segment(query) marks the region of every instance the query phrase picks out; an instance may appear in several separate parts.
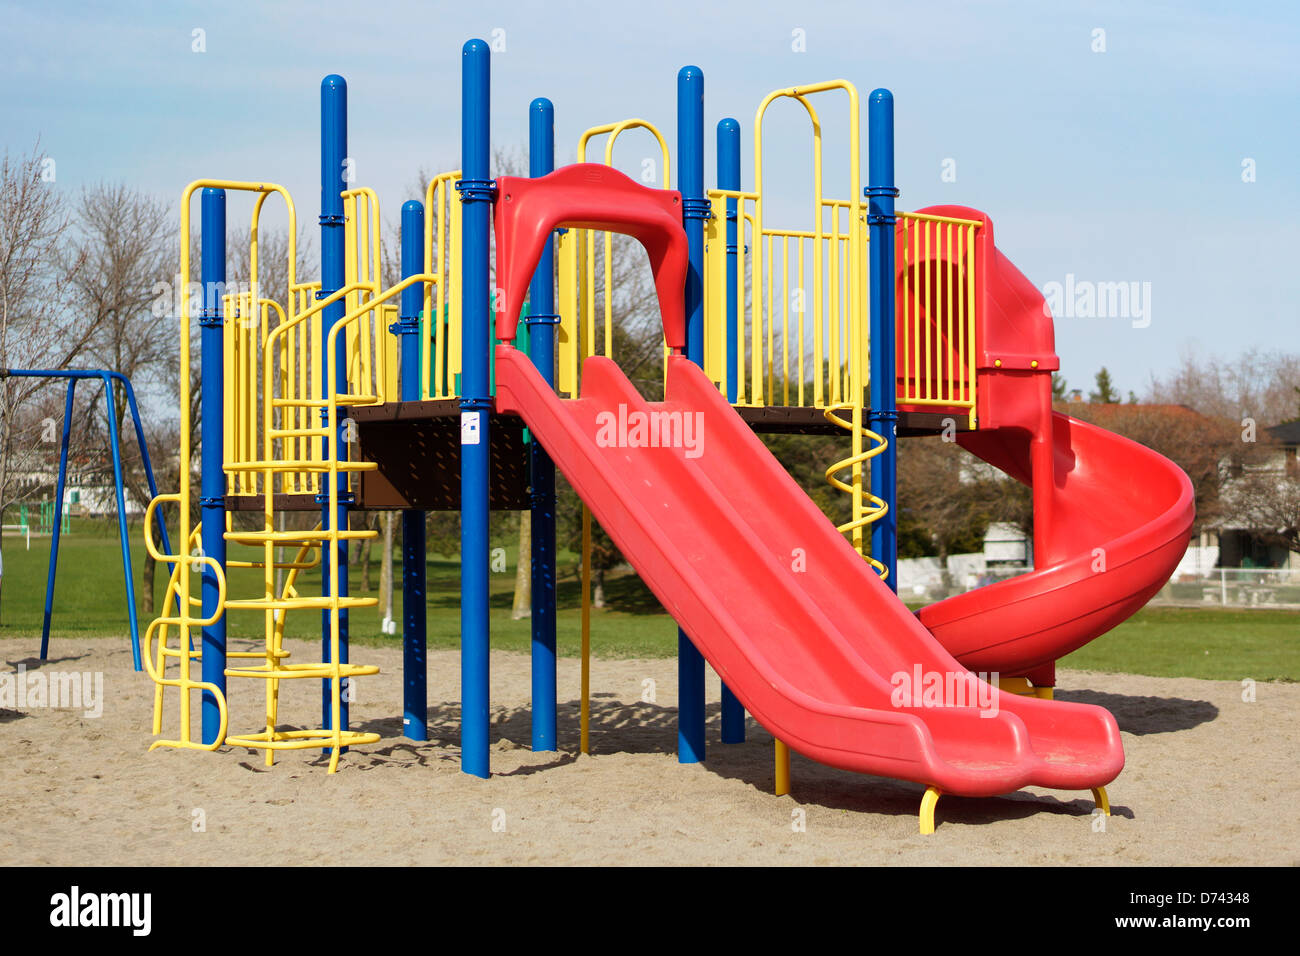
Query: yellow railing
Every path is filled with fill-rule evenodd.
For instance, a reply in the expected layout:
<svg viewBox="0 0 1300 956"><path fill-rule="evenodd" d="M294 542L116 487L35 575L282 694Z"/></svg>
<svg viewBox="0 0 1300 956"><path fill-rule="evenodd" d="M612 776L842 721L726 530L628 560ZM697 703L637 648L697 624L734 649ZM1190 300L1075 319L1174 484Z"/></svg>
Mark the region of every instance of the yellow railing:
<svg viewBox="0 0 1300 956"><path fill-rule="evenodd" d="M823 409L847 403L860 406L866 383L867 229L861 193L858 95L851 82L835 80L774 91L759 104L754 121L754 191L712 190L708 194L714 210L706 232L705 269L705 371L723 388L727 371L735 371L738 405L799 405ZM812 207L805 223L789 226L774 225L764 179L764 117L771 104L785 97L800 103L809 118L812 135ZM848 200L826 196L821 119L810 97L831 90L847 93L849 148ZM726 370L726 303L727 255L725 205L731 199L737 206L736 272L738 289L736 369Z"/></svg>
<svg viewBox="0 0 1300 956"><path fill-rule="evenodd" d="M422 353L420 393L421 399L443 399L455 397L455 378L460 370L461 355L460 334L461 329L460 260L461 204L454 188L462 173L457 170L437 175L427 186L425 202L424 272L436 278L425 287L421 329Z"/></svg>
<svg viewBox="0 0 1300 956"><path fill-rule="evenodd" d="M903 212L899 217L902 227L897 236L897 262L901 276L896 292L898 405L966 411L969 427L976 426L976 301L975 237L980 221Z"/></svg>

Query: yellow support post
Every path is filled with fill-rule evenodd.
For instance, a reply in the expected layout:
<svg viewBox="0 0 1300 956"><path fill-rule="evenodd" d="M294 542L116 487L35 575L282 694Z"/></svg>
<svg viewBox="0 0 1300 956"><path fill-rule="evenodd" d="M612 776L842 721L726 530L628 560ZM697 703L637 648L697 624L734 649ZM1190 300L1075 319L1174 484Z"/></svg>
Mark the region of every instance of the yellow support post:
<svg viewBox="0 0 1300 956"><path fill-rule="evenodd" d="M788 746L778 739L774 739L774 795L779 796L789 795L790 790L790 754Z"/></svg>

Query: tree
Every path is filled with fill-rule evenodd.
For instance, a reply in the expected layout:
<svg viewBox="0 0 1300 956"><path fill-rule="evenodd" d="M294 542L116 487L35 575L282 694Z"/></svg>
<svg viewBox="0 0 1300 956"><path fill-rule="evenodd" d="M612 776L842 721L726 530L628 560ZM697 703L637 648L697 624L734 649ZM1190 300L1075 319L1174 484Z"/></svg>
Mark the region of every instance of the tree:
<svg viewBox="0 0 1300 956"><path fill-rule="evenodd" d="M1120 396L1117 390L1113 387L1108 369L1103 366L1095 376L1095 390L1089 394L1089 401L1095 404L1115 404L1120 402Z"/></svg>
<svg viewBox="0 0 1300 956"><path fill-rule="evenodd" d="M1066 400L1068 385L1066 379L1058 371L1051 372L1052 394L1053 402L1062 402Z"/></svg>
<svg viewBox="0 0 1300 956"><path fill-rule="evenodd" d="M29 154L14 157L6 150L0 157L0 369L19 368L64 369L76 359L95 330L92 322L67 322L68 284L81 265L76 259L61 255L70 220L63 199L48 171L53 168L37 142ZM30 492L17 481L29 471L42 468L51 432L46 423L23 412L46 392L48 381L4 376L0 378L0 512Z"/></svg>
<svg viewBox="0 0 1300 956"><path fill-rule="evenodd" d="M1256 466L1242 471L1226 485L1224 497L1237 523L1252 536L1271 544L1279 545L1300 554L1300 469L1294 456L1283 457L1285 463L1282 468ZM1286 454L1277 445L1265 446L1276 455Z"/></svg>
<svg viewBox="0 0 1300 956"><path fill-rule="evenodd" d="M1175 369L1163 376L1153 378L1147 397L1148 402L1184 405L1206 416L1237 420L1248 417L1263 427L1299 417L1300 353L1252 349L1233 357L1212 356L1204 357L1190 351L1184 353Z"/></svg>
<svg viewBox="0 0 1300 956"><path fill-rule="evenodd" d="M178 347L171 325L160 323L152 313L158 285L168 282L174 270L175 234L168 208L148 195L121 184L102 183L81 191L76 206L76 234L66 255L80 263L69 288L77 322L87 322L91 330L84 352L95 366L120 372L142 393L158 385L171 391L178 372ZM141 454L126 420L126 397L122 389L114 389L111 401L100 402L106 420L111 414L122 438L123 480L127 497L144 506L150 497ZM146 551L142 566L141 591L145 613L154 611L155 559ZM154 523L154 545L161 547L161 523Z"/></svg>

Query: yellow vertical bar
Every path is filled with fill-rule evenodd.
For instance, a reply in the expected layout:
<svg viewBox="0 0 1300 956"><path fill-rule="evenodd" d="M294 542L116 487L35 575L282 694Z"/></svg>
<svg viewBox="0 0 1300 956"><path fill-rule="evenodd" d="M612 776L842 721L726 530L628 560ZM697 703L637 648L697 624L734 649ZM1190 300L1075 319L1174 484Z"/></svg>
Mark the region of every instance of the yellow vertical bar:
<svg viewBox="0 0 1300 956"><path fill-rule="evenodd" d="M447 370L445 383L448 396L455 394L454 384L456 376L461 370L462 298L461 255L460 241L462 220L462 204L448 192L451 226L448 237L449 259L448 271L450 276L447 306L448 339L446 357Z"/></svg>
<svg viewBox="0 0 1300 956"><path fill-rule="evenodd" d="M737 269L736 340L737 344L736 367L737 401L741 404L746 403L745 355L745 326L747 311L752 314L752 306L747 310L745 293L746 285L745 279L746 265L746 226L750 226L750 235L752 236L752 218L745 215L745 200L740 200L737 205Z"/></svg>
<svg viewBox="0 0 1300 956"><path fill-rule="evenodd" d="M760 190L755 206L756 212L752 234L754 252L752 265L750 335L751 342L750 371L751 400L754 405L760 406L764 404L764 393L762 379L762 334L763 312L761 291L763 287L764 261L763 250L762 195ZM761 189L761 179L755 188Z"/></svg>
<svg viewBox="0 0 1300 956"><path fill-rule="evenodd" d="M612 234L604 231L603 236L603 315L603 351L605 356L612 358L613 342L612 292L613 279L612 274Z"/></svg>
<svg viewBox="0 0 1300 956"><path fill-rule="evenodd" d="M910 221L904 213L899 219L903 224L903 236L901 244L903 287L896 304L896 310L902 310L897 327L897 334L901 340L902 354L902 384L900 399L906 399L910 394L910 325L909 321L910 311L908 303L910 288L910 270L908 263L910 228Z"/></svg>
<svg viewBox="0 0 1300 956"><path fill-rule="evenodd" d="M969 305L967 321L968 325L968 354L971 410L969 417L970 427L974 428L976 424L977 381L976 376L976 354L978 343L976 336L976 269L974 237L975 227L967 227L968 258L967 278Z"/></svg>
<svg viewBox="0 0 1300 956"><path fill-rule="evenodd" d="M726 393L726 373L725 348L720 362L719 349L719 334L725 331L726 317L726 259L725 236L719 236L719 223L725 223L725 215L720 216L714 213L705 221L705 239L703 276L704 282L704 350L703 363L706 376ZM724 197L711 194L715 210L725 203Z"/></svg>
<svg viewBox="0 0 1300 956"><path fill-rule="evenodd" d="M560 392L576 396L578 323L576 271L577 230L569 229L560 233L557 243L558 279L558 297L560 316L557 341L557 362L558 388Z"/></svg>
<svg viewBox="0 0 1300 956"><path fill-rule="evenodd" d="M584 505L582 513L582 590L581 613L580 731L580 753L589 754L590 694L590 607L591 601L592 517L589 509Z"/></svg>
<svg viewBox="0 0 1300 956"><path fill-rule="evenodd" d="M912 240L913 246L909 276L912 317L913 380L911 391L912 397L921 398L921 366L920 335L921 307L920 296L921 284L915 272L921 265L919 258L921 224L919 220L912 223Z"/></svg>
<svg viewBox="0 0 1300 956"><path fill-rule="evenodd" d="M258 380L259 374L257 341L259 330L259 318L251 291L243 295L248 307L240 313L244 316L244 338L246 370L245 386L247 390L244 397L246 413L245 435L246 463L257 459ZM258 473L250 468L245 474L245 488L250 493L256 493Z"/></svg>
<svg viewBox="0 0 1300 956"><path fill-rule="evenodd" d="M800 297L799 301L800 307L797 314L799 326L798 340L799 346L799 365L798 404L802 407L805 403L805 381L807 377L805 370L806 344L805 333L807 313L806 302L803 292L803 278L805 265L804 256L804 246L805 240L801 237L796 237L797 255L797 268L796 277L799 284Z"/></svg>
<svg viewBox="0 0 1300 956"><path fill-rule="evenodd" d="M946 223L944 235L944 253L945 257L944 274L944 282L946 297L944 342L944 355L946 366L944 378L945 384L944 400L951 402L955 395L953 376L953 304L952 273L953 261L952 234L953 224Z"/></svg>
<svg viewBox="0 0 1300 956"><path fill-rule="evenodd" d="M841 401L841 367L839 293L839 255L836 224L833 217L831 233L826 237L827 257L827 310L828 356L827 364L829 393L828 402L833 405ZM818 208L819 222L824 213L824 209ZM830 210L834 215L834 206Z"/></svg>
<svg viewBox="0 0 1300 956"><path fill-rule="evenodd" d="M954 262L957 278L956 350L957 380L960 387L958 391L959 398L963 403L967 400L969 392L969 383L966 379L966 351L965 318L967 307L964 278L966 269L962 256L966 226L960 226L957 231L956 257Z"/></svg>
<svg viewBox="0 0 1300 956"><path fill-rule="evenodd" d="M583 359L596 353L596 307L595 294L596 234L594 230L586 230L583 235L587 254L586 259L585 286Z"/></svg>
<svg viewBox="0 0 1300 956"><path fill-rule="evenodd" d="M767 402L776 402L775 387L772 383L772 369L775 363L775 355L774 331L776 327L776 310L775 305L772 301L772 273L776 272L775 260L772 256L772 234L768 232L767 237Z"/></svg>
<svg viewBox="0 0 1300 956"><path fill-rule="evenodd" d="M232 374L225 376L223 406L224 410L223 435L228 456L232 459L236 457L236 447L235 442L238 407L236 403L236 396L238 391L237 370L235 365L236 351L235 335L237 322L228 318L222 331L223 353L223 362L226 369L232 370ZM228 470L225 477L226 493L235 493L234 482ZM231 316L231 305L229 297L223 297L223 314L227 317Z"/></svg>
<svg viewBox="0 0 1300 956"><path fill-rule="evenodd" d="M925 319L923 327L924 345L923 357L924 365L924 386L923 397L927 399L932 398L932 368L931 337L930 330L935 321L934 294L930 277L932 266L932 257L931 238L934 224L927 220L924 224L924 239L923 274L925 309Z"/></svg>
<svg viewBox="0 0 1300 956"><path fill-rule="evenodd" d="M789 235L782 235L782 281L780 285L782 308L782 344L783 404L788 407L790 403L790 353L791 345L789 331L789 302L788 287L789 265Z"/></svg>

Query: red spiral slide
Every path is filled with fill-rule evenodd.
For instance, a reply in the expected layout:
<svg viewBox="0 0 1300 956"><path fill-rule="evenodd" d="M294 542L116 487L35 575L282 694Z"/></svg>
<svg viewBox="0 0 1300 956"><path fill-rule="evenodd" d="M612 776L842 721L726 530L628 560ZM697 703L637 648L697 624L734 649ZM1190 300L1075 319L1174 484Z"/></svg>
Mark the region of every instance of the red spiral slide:
<svg viewBox="0 0 1300 956"><path fill-rule="evenodd" d="M1168 580L1188 545L1195 513L1191 481L1177 465L1146 447L1051 409L1051 372L1058 368L1052 319L1041 293L994 245L992 223L981 213L966 207L946 206L922 210L930 214L983 221L976 238L978 431L959 434L958 443L981 459L1032 488L1034 511L1034 571L950 598L920 610L919 619L948 651L970 669L1028 676L1038 685L1054 684L1054 662L1133 615Z"/></svg>

